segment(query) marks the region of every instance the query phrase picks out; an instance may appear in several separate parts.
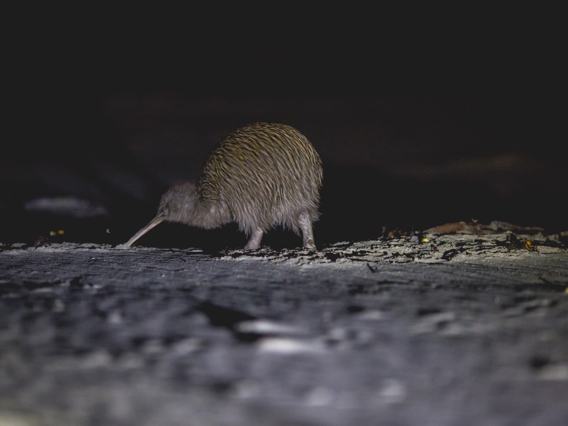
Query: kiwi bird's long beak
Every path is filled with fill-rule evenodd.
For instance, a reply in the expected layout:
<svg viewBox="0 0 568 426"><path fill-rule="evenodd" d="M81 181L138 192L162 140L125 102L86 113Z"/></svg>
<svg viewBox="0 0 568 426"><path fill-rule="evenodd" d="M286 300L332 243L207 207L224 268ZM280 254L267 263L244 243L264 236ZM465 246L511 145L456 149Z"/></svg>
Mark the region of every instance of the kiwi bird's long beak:
<svg viewBox="0 0 568 426"><path fill-rule="evenodd" d="M164 221L164 218L160 216L156 216L155 218L144 227L137 232L129 241L116 247L121 248L130 248L135 241L137 240L153 228L159 224Z"/></svg>

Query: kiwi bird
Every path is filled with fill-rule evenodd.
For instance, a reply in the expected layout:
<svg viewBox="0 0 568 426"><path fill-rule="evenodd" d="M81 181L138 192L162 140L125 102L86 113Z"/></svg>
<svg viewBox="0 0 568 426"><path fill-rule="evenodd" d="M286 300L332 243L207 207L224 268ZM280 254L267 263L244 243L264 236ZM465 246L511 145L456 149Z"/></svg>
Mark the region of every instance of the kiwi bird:
<svg viewBox="0 0 568 426"><path fill-rule="evenodd" d="M197 184L181 183L171 188L162 196L156 217L124 244L118 247L128 248L143 235L163 221L176 222L212 230L233 220L249 238L245 250L258 249L264 233L272 227L280 225L297 233L302 232L304 248L316 250L311 222L318 220L319 190L322 184L323 172L320 158L313 146L302 133L290 126L270 123L256 123L239 129L222 139L206 160Z"/></svg>

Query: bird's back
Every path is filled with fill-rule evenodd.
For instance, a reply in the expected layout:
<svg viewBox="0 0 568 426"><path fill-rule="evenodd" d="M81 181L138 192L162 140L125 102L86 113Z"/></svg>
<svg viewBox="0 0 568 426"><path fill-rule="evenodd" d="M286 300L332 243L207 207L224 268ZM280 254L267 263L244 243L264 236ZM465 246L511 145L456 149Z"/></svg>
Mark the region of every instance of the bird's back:
<svg viewBox="0 0 568 426"><path fill-rule="evenodd" d="M203 202L213 206L217 203L227 207L232 217L248 235L256 228L266 230L278 223L296 230L297 215L305 210L315 221L318 215L319 193L323 176L321 161L317 153L305 136L292 127L279 124L257 123L239 129L223 139L207 159L198 186L198 192Z"/></svg>

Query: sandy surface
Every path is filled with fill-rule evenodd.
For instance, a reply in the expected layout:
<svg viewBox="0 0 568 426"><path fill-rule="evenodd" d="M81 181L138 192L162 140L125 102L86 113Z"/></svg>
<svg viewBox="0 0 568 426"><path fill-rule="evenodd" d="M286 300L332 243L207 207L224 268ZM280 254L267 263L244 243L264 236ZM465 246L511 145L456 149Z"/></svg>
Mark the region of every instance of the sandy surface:
<svg viewBox="0 0 568 426"><path fill-rule="evenodd" d="M299 250L230 251L210 256L197 249L164 249L137 247L123 251L106 245L62 243L34 248L19 244L3 245L0 257L0 425L72 424L77 425L322 425L373 424L422 425L481 424L504 425L557 425L568 422L568 250L559 236L501 233L486 235L456 234L450 235L386 236L380 240L329 245L316 253Z"/></svg>

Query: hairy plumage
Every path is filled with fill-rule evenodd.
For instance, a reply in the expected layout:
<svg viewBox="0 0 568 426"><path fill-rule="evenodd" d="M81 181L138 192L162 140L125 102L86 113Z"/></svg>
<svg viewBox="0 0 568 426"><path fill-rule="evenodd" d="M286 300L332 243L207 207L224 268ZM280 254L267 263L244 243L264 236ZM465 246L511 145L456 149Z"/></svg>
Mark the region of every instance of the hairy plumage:
<svg viewBox="0 0 568 426"><path fill-rule="evenodd" d="M305 136L292 127L280 124L256 123L237 130L220 141L219 145L209 156L204 166L197 186L187 183L176 185L163 195L156 218L124 245L128 248L134 241L163 220L183 223L209 229L235 220L241 230L251 236L246 248L254 249L259 247L262 234L273 226L282 225L297 232L302 231L305 247L315 249L311 223L318 218L319 191L323 177L321 161L317 153Z"/></svg>

